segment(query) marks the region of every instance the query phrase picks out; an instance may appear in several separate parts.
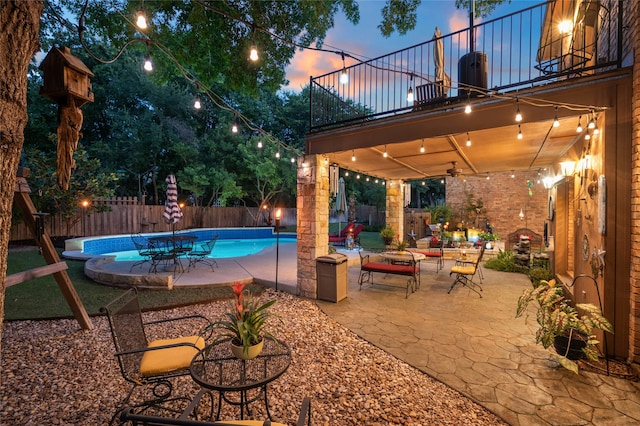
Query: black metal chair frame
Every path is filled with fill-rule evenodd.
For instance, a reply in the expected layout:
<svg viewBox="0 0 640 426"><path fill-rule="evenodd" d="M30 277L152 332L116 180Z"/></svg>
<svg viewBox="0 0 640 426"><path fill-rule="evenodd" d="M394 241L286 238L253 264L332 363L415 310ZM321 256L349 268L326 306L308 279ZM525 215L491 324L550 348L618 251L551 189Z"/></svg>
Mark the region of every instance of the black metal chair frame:
<svg viewBox="0 0 640 426"><path fill-rule="evenodd" d="M477 273L485 251L485 247L484 243L481 247L479 255L476 262L470 262L468 263L474 266L462 265L456 265L451 268L450 276L456 274L455 278L447 293L450 294L454 287L459 284L468 288L476 293L482 298L481 292L483 291L482 286L474 281L472 280ZM468 270L472 267L472 271Z"/></svg>
<svg viewBox="0 0 640 426"><path fill-rule="evenodd" d="M236 426L243 423L239 422L227 423L223 421L210 422L212 421L197 420L197 407L201 398L205 395L211 396L211 391L205 390L201 390L183 413L178 418L149 415L135 413L131 407L127 407L121 412L120 419L122 424L139 425L171 425L194 426ZM309 397L304 397L296 426L311 426L311 405ZM267 420L263 422L263 426L271 426L271 421Z"/></svg>
<svg viewBox="0 0 640 426"><path fill-rule="evenodd" d="M215 271L214 266L217 267L219 266L214 258L209 257L219 237L219 234L216 234L212 239L198 244L201 249L197 250L192 249L188 254L189 265L188 267L190 271L191 267L196 268L197 263L203 263L211 267L212 271Z"/></svg>
<svg viewBox="0 0 640 426"><path fill-rule="evenodd" d="M411 273L389 271L384 263L370 261L370 254L363 255L361 251L359 251L361 266L358 282L361 291L363 283L369 283L371 287L374 285L373 278L373 273L380 273L385 274L385 278L388 274L394 275L407 276L411 277L407 280L405 292L405 298L408 298L409 290L413 293L420 288L420 272L419 261L415 260L415 255L410 251L411 260L389 262L392 264L410 267ZM391 284L379 283L375 283L383 286L394 287L398 288L399 286Z"/></svg>
<svg viewBox="0 0 640 426"><path fill-rule="evenodd" d="M182 346L193 347L196 353L200 348L193 344L187 342L150 347L147 330L154 326L167 325L181 321L193 321L194 325L201 325L194 335L198 335L210 322L206 317L197 314L147 322L143 322L138 296L138 290L134 287L121 295L99 310L107 316L115 348L115 353L121 373L124 379L132 384L131 388L111 420L112 424L120 412L128 403L135 389L139 386L151 386L153 397L135 406L145 409L160 404L185 399L184 397L170 398L173 388L170 379L181 376L189 375L189 366L187 365L180 369L151 376L143 376L140 372L140 364L145 353L152 351L159 351ZM210 337L210 333L202 336L206 342Z"/></svg>
<svg viewBox="0 0 640 426"><path fill-rule="evenodd" d="M146 238L140 234L132 234L131 238L134 245L139 254L143 258L140 260L135 262L130 269L130 273L134 268L134 267L142 265L148 262L152 262L153 257L157 252L155 246Z"/></svg>

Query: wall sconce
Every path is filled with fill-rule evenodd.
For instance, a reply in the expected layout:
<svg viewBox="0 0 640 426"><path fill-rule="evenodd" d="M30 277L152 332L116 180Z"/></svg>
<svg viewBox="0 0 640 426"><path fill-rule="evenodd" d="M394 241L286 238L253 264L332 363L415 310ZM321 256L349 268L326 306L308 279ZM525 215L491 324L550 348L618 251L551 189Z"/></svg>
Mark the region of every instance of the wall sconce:
<svg viewBox="0 0 640 426"><path fill-rule="evenodd" d="M554 179L550 176L548 176L542 179L542 181L543 185L545 189L550 189L552 188L554 184Z"/></svg>
<svg viewBox="0 0 640 426"><path fill-rule="evenodd" d="M572 176L574 174L575 168L575 162L573 161L566 161L560 163L561 171L562 175L566 177Z"/></svg>

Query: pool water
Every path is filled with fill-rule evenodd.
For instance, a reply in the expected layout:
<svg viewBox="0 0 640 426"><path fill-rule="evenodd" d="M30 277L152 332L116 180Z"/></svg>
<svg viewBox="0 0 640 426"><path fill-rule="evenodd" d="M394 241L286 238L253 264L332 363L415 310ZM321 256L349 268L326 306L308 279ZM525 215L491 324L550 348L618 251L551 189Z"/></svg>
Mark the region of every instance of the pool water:
<svg viewBox="0 0 640 426"><path fill-rule="evenodd" d="M210 257L215 258L224 258L239 257L251 255L258 253L266 248L271 247L276 245L277 238L259 238L257 239L226 239L217 241ZM115 256L115 261L136 261L142 259L136 250L123 251L106 253L102 255L109 256ZM279 244L288 244L295 243L296 240L280 238Z"/></svg>

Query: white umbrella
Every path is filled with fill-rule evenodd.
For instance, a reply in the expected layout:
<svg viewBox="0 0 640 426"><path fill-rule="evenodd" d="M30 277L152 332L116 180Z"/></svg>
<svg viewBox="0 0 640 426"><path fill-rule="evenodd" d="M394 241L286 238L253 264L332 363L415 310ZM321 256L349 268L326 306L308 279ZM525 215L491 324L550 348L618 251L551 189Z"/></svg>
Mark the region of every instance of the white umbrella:
<svg viewBox="0 0 640 426"><path fill-rule="evenodd" d="M450 87L450 77L445 73L444 56L444 44L442 39L442 35L438 27L436 27L433 38L435 40L434 47L435 78L437 83L442 85L437 88L437 97L444 96Z"/></svg>
<svg viewBox="0 0 640 426"><path fill-rule="evenodd" d="M169 185L167 185L165 209L163 212L162 216L165 222L172 225L172 230L175 234L175 224L179 222L182 219L183 215L182 211L178 203L178 199L177 182L175 176L171 174L166 177L165 181Z"/></svg>
<svg viewBox="0 0 640 426"><path fill-rule="evenodd" d="M342 213L344 213L347 209L347 205L345 185L344 178L340 177L338 185L338 189L336 195L336 200L335 209L337 213L338 217L338 232L342 231L341 230L341 225L340 221Z"/></svg>

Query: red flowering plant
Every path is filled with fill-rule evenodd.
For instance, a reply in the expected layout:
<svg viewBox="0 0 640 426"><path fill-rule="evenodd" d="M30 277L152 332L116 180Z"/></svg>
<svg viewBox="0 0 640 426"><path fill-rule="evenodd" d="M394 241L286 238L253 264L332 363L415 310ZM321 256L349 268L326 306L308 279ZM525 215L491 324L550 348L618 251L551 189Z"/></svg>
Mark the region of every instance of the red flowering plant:
<svg viewBox="0 0 640 426"><path fill-rule="evenodd" d="M265 335L273 338L273 336L265 327L266 322L269 317L273 316L273 313L267 310L276 302L275 298L261 305L245 287L245 283L235 283L232 287L234 298L232 305L232 309L224 314L225 319L213 322L206 328L213 330L217 329L223 331L215 338L218 340L225 338L231 338L233 344L237 346L242 346L245 353L248 353L249 347L260 343Z"/></svg>

